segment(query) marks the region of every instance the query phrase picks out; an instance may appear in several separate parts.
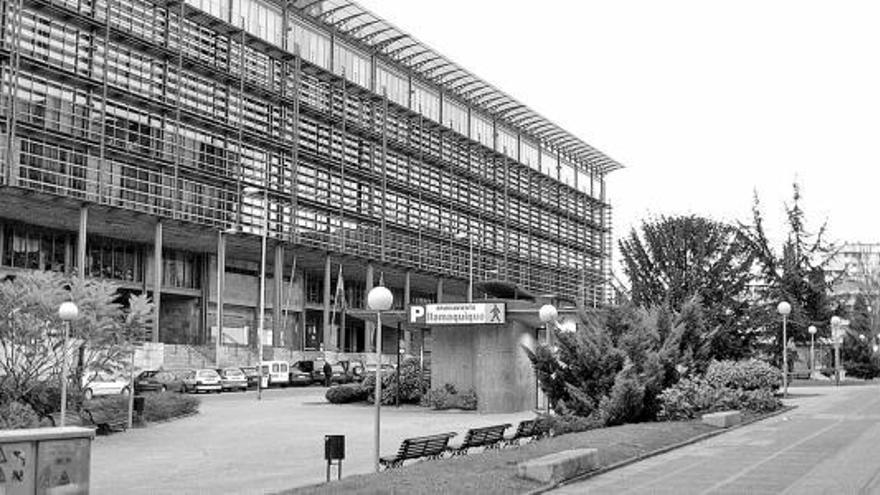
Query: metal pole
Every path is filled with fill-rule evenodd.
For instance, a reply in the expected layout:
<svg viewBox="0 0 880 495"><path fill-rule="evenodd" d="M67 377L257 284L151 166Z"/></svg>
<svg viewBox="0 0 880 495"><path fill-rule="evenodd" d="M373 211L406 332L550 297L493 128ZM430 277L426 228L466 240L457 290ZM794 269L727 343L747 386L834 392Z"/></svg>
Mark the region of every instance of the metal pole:
<svg viewBox="0 0 880 495"><path fill-rule="evenodd" d="M377 311L376 349L376 359L377 363L376 374L376 380L374 394L375 412L374 435L374 468L377 473L380 469L379 458L380 460L380 416L382 396L382 368L381 363L382 331L381 312Z"/></svg>
<svg viewBox="0 0 880 495"><path fill-rule="evenodd" d="M787 345L787 316L783 314L783 339L782 337L783 343L782 349L783 357L783 398L787 397L788 377L788 372Z"/></svg>
<svg viewBox="0 0 880 495"><path fill-rule="evenodd" d="M468 302L471 303L473 302L474 274L474 246L473 237L471 234L469 237L469 274L468 297Z"/></svg>
<svg viewBox="0 0 880 495"><path fill-rule="evenodd" d="M135 363L135 349L132 344L129 378L129 383L128 412L127 425L128 429L132 429L133 425L133 409L135 389L134 375Z"/></svg>
<svg viewBox="0 0 880 495"><path fill-rule="evenodd" d="M257 389L257 399L262 400L263 373L262 360L262 343L264 328L265 300L265 279L266 275L265 270L266 261L268 222L269 218L268 189L264 187L264 220L261 239L260 273L259 286L259 314L258 325L257 348L257 363L259 383Z"/></svg>
<svg viewBox="0 0 880 495"><path fill-rule="evenodd" d="M399 321L397 327L397 356L396 379L396 407L399 407L400 403L400 350L401 326Z"/></svg>
<svg viewBox="0 0 880 495"><path fill-rule="evenodd" d="M215 364L219 369L220 365L220 358L222 350L223 312L223 294L225 286L225 262L226 256L225 239L222 231L218 231L217 260L216 286L217 290L216 301L216 317L217 335L215 343Z"/></svg>
<svg viewBox="0 0 880 495"><path fill-rule="evenodd" d="M67 405L67 379L68 371L67 356L68 338L70 326L70 321L66 321L63 332L62 353L61 393L60 416L60 426L65 427L65 420Z"/></svg>
<svg viewBox="0 0 880 495"><path fill-rule="evenodd" d="M835 341L835 382L836 386L840 386L840 343L837 341Z"/></svg>
<svg viewBox="0 0 880 495"><path fill-rule="evenodd" d="M811 333L811 337L810 358L810 368L811 372L815 371L815 363L814 344L814 340L815 334Z"/></svg>

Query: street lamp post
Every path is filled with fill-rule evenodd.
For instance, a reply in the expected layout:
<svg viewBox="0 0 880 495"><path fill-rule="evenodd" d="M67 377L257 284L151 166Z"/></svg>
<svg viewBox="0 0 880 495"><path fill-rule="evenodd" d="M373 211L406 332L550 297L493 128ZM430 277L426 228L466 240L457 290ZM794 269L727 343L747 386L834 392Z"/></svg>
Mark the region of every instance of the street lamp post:
<svg viewBox="0 0 880 495"><path fill-rule="evenodd" d="M381 312L389 310L392 306L393 302L393 296L390 290L383 286L377 286L370 290L367 296L367 308L376 312L377 325L376 338L376 380L374 392L375 413L374 430L374 467L377 473L380 469L380 417L382 397L382 363L381 359L382 337L382 333Z"/></svg>
<svg viewBox="0 0 880 495"><path fill-rule="evenodd" d="M832 328L832 336L834 347L835 373L835 383L838 387L840 383L840 344L842 339L840 333L841 328L840 328L842 319L837 316L833 316L830 321Z"/></svg>
<svg viewBox="0 0 880 495"><path fill-rule="evenodd" d="M265 312L265 291L266 273L265 268L266 264L267 238L269 223L269 213L268 188L263 188L263 203L264 215L261 236L260 272L259 281L259 300L257 338L257 366L258 376L257 399L261 400L262 396L263 380L262 353ZM257 187L248 186L243 189L243 195L249 197L254 197L258 195L260 191Z"/></svg>
<svg viewBox="0 0 880 495"><path fill-rule="evenodd" d="M777 305L777 312L783 317L782 335L783 378L783 398L787 397L788 377L787 341L787 318L791 311L791 306L788 302L782 301Z"/></svg>
<svg viewBox="0 0 880 495"><path fill-rule="evenodd" d="M814 325L810 325L808 329L811 337L810 356L810 368L811 374L815 369L815 364L814 359L815 361L814 346L815 334L817 333L817 329Z"/></svg>
<svg viewBox="0 0 880 495"><path fill-rule="evenodd" d="M61 427L65 426L65 421L67 401L67 387L68 361L67 350L71 321L78 317L78 308L76 304L72 302L65 302L60 305L58 312L59 318L65 322L62 340L62 359L61 386L60 423Z"/></svg>

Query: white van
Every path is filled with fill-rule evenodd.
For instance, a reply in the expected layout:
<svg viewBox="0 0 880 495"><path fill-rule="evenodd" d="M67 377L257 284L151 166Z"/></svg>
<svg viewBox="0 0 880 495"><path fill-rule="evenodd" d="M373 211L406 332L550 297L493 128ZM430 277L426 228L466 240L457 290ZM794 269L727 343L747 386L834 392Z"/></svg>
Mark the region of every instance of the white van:
<svg viewBox="0 0 880 495"><path fill-rule="evenodd" d="M263 361L261 364L263 377L268 377L268 386L279 385L285 387L289 385L289 363L285 361Z"/></svg>

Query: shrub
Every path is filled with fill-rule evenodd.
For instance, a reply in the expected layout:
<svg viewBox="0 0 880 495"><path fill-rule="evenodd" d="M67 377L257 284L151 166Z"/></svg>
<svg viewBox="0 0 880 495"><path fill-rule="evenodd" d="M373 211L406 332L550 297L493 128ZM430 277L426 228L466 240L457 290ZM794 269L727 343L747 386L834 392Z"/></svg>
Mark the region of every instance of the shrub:
<svg viewBox="0 0 880 495"><path fill-rule="evenodd" d="M709 366L704 377L708 383L716 387L724 387L736 389L751 390L765 389L774 390L780 387L782 383L782 371L763 361L753 359L746 361L713 361Z"/></svg>
<svg viewBox="0 0 880 495"><path fill-rule="evenodd" d="M195 397L168 392L145 395L144 411L141 420L145 422L163 421L197 413L201 400ZM85 407L91 412L94 419L99 422L107 418L123 416L128 415L129 400L128 396L109 396L95 399L86 403Z"/></svg>
<svg viewBox="0 0 880 495"><path fill-rule="evenodd" d="M351 383L353 384L348 384L336 386L329 388L325 394L326 399L331 403L338 404L365 401L369 395L369 389L357 383Z"/></svg>
<svg viewBox="0 0 880 495"><path fill-rule="evenodd" d="M427 382L424 378L418 359L408 358L400 365L400 403L419 404L428 386ZM385 372L382 376L382 405L395 405L397 398L397 372ZM375 374L368 374L362 384L367 393L366 400L372 404L375 387Z"/></svg>
<svg viewBox="0 0 880 495"><path fill-rule="evenodd" d="M473 389L460 393L455 388L452 384L447 383L442 388L429 390L423 397L420 404L425 407L429 407L436 410L453 409L476 410L477 406L477 396Z"/></svg>
<svg viewBox="0 0 880 495"><path fill-rule="evenodd" d="M167 420L197 413L201 400L196 397L168 392L163 392L146 396L144 412L142 419L147 422Z"/></svg>
<svg viewBox="0 0 880 495"><path fill-rule="evenodd" d="M603 427L603 421L595 416L584 417L572 414L556 415L547 415L541 414L538 419L540 430L552 436L556 436L571 433L581 432Z"/></svg>
<svg viewBox="0 0 880 495"><path fill-rule="evenodd" d="M761 413L773 411L782 406L781 401L775 397L773 391L769 389L746 390L715 386L704 379L684 379L674 386L664 390L660 397L662 406L658 418L665 420L676 420L693 419L702 414L727 410L743 410Z"/></svg>
<svg viewBox="0 0 880 495"><path fill-rule="evenodd" d="M856 362L848 361L843 363L843 368L846 370L847 376L869 380L870 380L880 375L880 370L874 362Z"/></svg>
<svg viewBox="0 0 880 495"><path fill-rule="evenodd" d="M31 428L38 427L40 422L37 414L29 405L19 402L11 402L0 405L0 430Z"/></svg>
<svg viewBox="0 0 880 495"><path fill-rule="evenodd" d="M610 394L602 399L599 406L599 416L604 424L610 426L639 421L641 418L644 407L645 386L640 383L635 376L626 376L623 371L615 381Z"/></svg>

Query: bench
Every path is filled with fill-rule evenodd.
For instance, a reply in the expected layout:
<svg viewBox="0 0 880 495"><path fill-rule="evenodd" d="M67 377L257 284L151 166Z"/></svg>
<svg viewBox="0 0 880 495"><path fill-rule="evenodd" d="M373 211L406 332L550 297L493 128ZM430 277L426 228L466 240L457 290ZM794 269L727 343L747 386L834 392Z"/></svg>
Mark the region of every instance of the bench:
<svg viewBox="0 0 880 495"><path fill-rule="evenodd" d="M544 436L546 432L543 428L538 419L534 419L530 420L524 420L519 423L515 432L512 436L504 438L503 442L505 446L519 445L520 439L529 438L538 439Z"/></svg>
<svg viewBox="0 0 880 495"><path fill-rule="evenodd" d="M82 411L84 418L97 428L96 433L100 435L107 435L114 432L121 432L126 430L128 426L128 418L127 413L119 413L107 415L101 415L96 418L91 410L84 408Z"/></svg>
<svg viewBox="0 0 880 495"><path fill-rule="evenodd" d="M405 460L426 457L430 459L440 459L447 449L448 443L450 438L454 437L458 433L452 432L405 439L401 444L397 454L393 456L380 458L380 465L390 468L400 467Z"/></svg>
<svg viewBox="0 0 880 495"><path fill-rule="evenodd" d="M469 429L463 441L460 445L451 447L448 449L454 457L467 454L469 448L476 447L485 447L487 450L492 449L500 448L505 439L504 436L504 431L512 425L509 424L501 424L491 426Z"/></svg>

